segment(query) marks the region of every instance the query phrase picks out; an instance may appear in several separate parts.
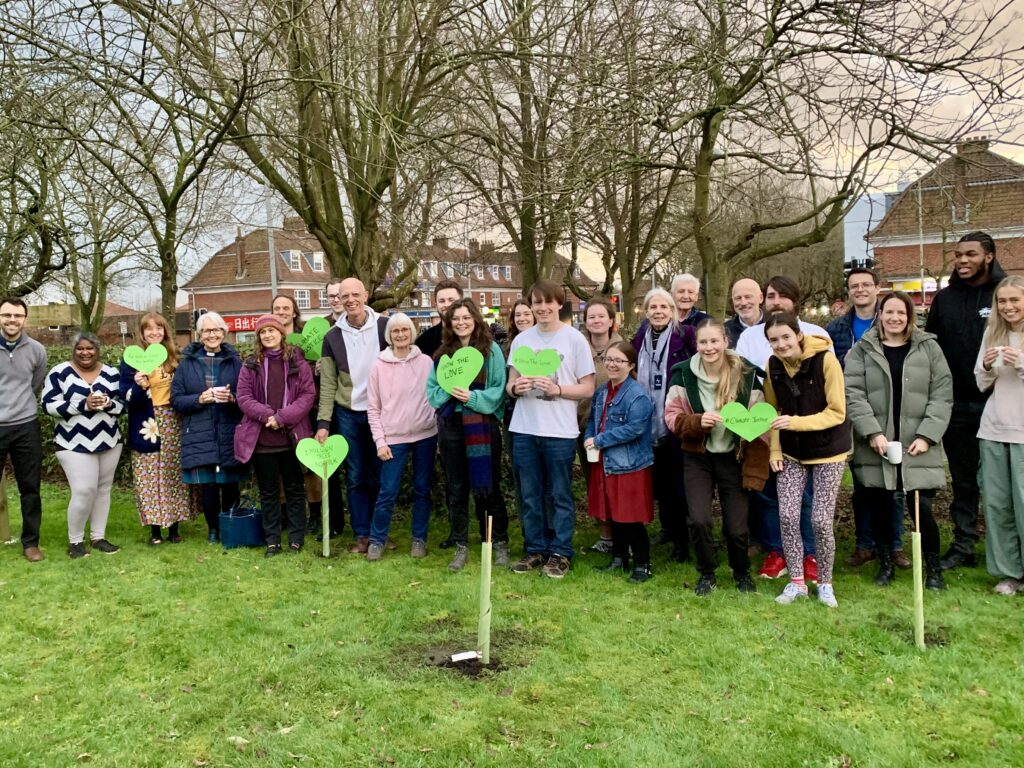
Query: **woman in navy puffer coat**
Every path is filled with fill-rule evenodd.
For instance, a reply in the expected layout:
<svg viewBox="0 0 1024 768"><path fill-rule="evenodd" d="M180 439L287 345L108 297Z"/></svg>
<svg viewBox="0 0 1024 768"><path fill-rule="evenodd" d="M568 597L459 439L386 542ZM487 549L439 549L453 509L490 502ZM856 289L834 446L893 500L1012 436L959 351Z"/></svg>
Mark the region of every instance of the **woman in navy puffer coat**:
<svg viewBox="0 0 1024 768"><path fill-rule="evenodd" d="M190 344L184 351L172 383L171 400L173 408L184 416L181 450L182 475L185 483L201 486L202 506L209 529L208 539L211 543L219 541L219 514L237 504L239 497L238 482L246 476L247 468L236 459L234 453L234 433L242 415L234 399L242 363L236 350L224 341L227 331L226 324L219 314L210 312L201 317L197 326L201 341Z"/></svg>

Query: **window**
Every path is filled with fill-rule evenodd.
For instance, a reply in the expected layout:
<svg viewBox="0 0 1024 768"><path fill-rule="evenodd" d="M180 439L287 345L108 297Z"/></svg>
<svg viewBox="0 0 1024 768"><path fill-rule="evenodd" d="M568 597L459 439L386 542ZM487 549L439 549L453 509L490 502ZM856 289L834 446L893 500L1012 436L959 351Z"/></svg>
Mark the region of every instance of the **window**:
<svg viewBox="0 0 1024 768"><path fill-rule="evenodd" d="M484 292L480 292L479 297L479 304L481 307L486 306L486 295Z"/></svg>
<svg viewBox="0 0 1024 768"><path fill-rule="evenodd" d="M305 289L296 289L294 292L294 297L297 308L301 310L310 308L310 297L309 290Z"/></svg>
<svg viewBox="0 0 1024 768"><path fill-rule="evenodd" d="M492 279L497 279L499 275L499 265L490 265L490 275Z"/></svg>
<svg viewBox="0 0 1024 768"><path fill-rule="evenodd" d="M511 280L512 278L511 266L507 265L503 267L504 275L504 279Z"/></svg>
<svg viewBox="0 0 1024 768"><path fill-rule="evenodd" d="M962 205L953 204L951 214L952 222L962 224L970 222L970 203L966 203Z"/></svg>
<svg viewBox="0 0 1024 768"><path fill-rule="evenodd" d="M436 277L437 273L437 262L429 261L425 262L425 266L427 273L430 277Z"/></svg>
<svg viewBox="0 0 1024 768"><path fill-rule="evenodd" d="M575 279L579 279L581 275L581 271L579 266L578 264L573 266L573 276Z"/></svg>
<svg viewBox="0 0 1024 768"><path fill-rule="evenodd" d="M452 262L443 262L443 273L446 278L452 278L454 274L454 268Z"/></svg>
<svg viewBox="0 0 1024 768"><path fill-rule="evenodd" d="M400 275L404 268L404 258L397 258L394 263L394 267L396 275Z"/></svg>
<svg viewBox="0 0 1024 768"><path fill-rule="evenodd" d="M473 265L474 275L478 280L483 278L483 265Z"/></svg>
<svg viewBox="0 0 1024 768"><path fill-rule="evenodd" d="M500 292L494 291L491 294L491 306L495 308L500 308L501 300Z"/></svg>
<svg viewBox="0 0 1024 768"><path fill-rule="evenodd" d="M301 259L302 255L300 251L296 250L292 250L287 252L290 270L295 271L301 271Z"/></svg>
<svg viewBox="0 0 1024 768"><path fill-rule="evenodd" d="M425 307L430 307L429 300L429 293L425 291L420 293L420 306Z"/></svg>
<svg viewBox="0 0 1024 768"><path fill-rule="evenodd" d="M326 289L320 289L318 299L320 308L325 308L329 307L329 302Z"/></svg>
<svg viewBox="0 0 1024 768"><path fill-rule="evenodd" d="M311 259L313 271L324 272L324 253L321 251L313 251Z"/></svg>

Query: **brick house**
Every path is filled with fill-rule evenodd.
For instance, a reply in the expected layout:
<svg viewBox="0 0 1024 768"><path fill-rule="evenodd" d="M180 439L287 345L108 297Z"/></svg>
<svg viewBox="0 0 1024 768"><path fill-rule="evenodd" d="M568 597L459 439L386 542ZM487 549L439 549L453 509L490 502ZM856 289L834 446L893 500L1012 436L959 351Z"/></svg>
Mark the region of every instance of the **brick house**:
<svg viewBox="0 0 1024 768"><path fill-rule="evenodd" d="M178 310L218 312L225 318L234 341L250 340L255 319L270 310L271 296L267 230L263 227L243 235L240 229L234 242L218 250L182 288L190 294L189 305ZM500 309L503 319L512 304L523 292L516 253L496 250L492 243L471 240L468 248L451 248L446 238L435 238L431 244L420 246L416 255L419 263L415 287L396 309L409 315L422 327L429 326L436 314L433 304L433 287L442 278L456 279L481 307ZM330 309L326 294L326 283L331 277L330 267L316 238L307 232L300 217L287 217L281 229L274 229L274 249L277 253L276 268L279 293L293 296L304 317L329 314ZM404 258L398 257L384 282L385 286L405 268ZM576 268L577 283L593 291L598 285ZM555 279L563 275L568 262L559 256Z"/></svg>
<svg viewBox="0 0 1024 768"><path fill-rule="evenodd" d="M955 245L961 236L971 231L980 230L989 233L997 243L997 259L1008 273L1024 273L1024 165L990 151L988 139L967 139L958 146L956 153L899 192L887 195L887 210L881 221L866 236L873 247L876 266L894 289L908 292L920 304L922 300L922 275L924 280L924 303L928 304L933 293L947 284ZM923 229L923 264L920 234Z"/></svg>

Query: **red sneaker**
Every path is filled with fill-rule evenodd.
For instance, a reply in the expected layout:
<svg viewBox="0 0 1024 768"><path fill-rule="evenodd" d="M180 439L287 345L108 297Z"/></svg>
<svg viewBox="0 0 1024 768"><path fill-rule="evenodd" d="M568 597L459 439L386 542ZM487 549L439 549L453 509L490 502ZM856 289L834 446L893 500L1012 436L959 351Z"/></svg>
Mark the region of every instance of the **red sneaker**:
<svg viewBox="0 0 1024 768"><path fill-rule="evenodd" d="M759 573L760 578L772 579L776 579L786 575L788 571L785 560L779 553L773 551L768 554L764 561Z"/></svg>
<svg viewBox="0 0 1024 768"><path fill-rule="evenodd" d="M806 582L813 582L816 584L818 581L818 566L815 556L807 555L804 559L803 564L804 578Z"/></svg>

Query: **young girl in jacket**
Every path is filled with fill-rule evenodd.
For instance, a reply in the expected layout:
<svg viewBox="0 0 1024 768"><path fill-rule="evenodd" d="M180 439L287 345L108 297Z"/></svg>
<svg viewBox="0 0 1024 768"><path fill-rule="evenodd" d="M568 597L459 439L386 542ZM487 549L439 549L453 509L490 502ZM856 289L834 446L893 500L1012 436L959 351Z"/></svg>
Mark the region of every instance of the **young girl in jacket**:
<svg viewBox="0 0 1024 768"><path fill-rule="evenodd" d="M651 418L654 408L652 401L636 379L637 353L630 344L621 341L608 344L603 361L608 375L607 382L594 393L584 437L584 448L600 450L599 460L590 464L590 481L588 489L588 514L602 521L610 521L613 559L602 570L608 572L629 571L630 551L633 557L633 570L629 580L635 583L646 582L651 576L649 539L645 526L653 520L653 496L652 467L654 460L651 435Z"/></svg>
<svg viewBox="0 0 1024 768"><path fill-rule="evenodd" d="M407 460L412 458L412 486L413 492L411 557L425 558L430 511L432 471L437 447L437 426L434 412L426 398L425 387L433 366L431 360L414 344L415 330L413 323L407 315L399 313L389 317L385 330L386 349L381 352L370 371L368 383L368 421L382 465L381 486L373 512L367 560L380 561L387 543L392 514Z"/></svg>
<svg viewBox="0 0 1024 768"><path fill-rule="evenodd" d="M504 402L505 364L500 348L493 340L478 308L471 299L465 298L454 303L443 319L442 345L436 352L426 386L427 400L437 413L438 441L445 475L452 535L457 547L448 570L457 571L464 567L468 558L469 499L472 494L482 538L486 535L487 516L493 516L492 539L495 565L508 566L508 515L500 484L501 460L501 423ZM484 366L468 389L454 388L452 395L439 386L436 375L436 365L444 355L451 356L464 346L474 346L484 356Z"/></svg>
<svg viewBox="0 0 1024 768"><path fill-rule="evenodd" d="M280 489L284 486L287 515L289 552L296 553L301 550L306 529L306 503L302 469L295 452L296 442L312 435L309 413L316 396L311 371L300 350L284 341L284 327L275 315L264 315L256 321L257 346L255 354L246 359L238 378L237 403L243 415L234 437L235 457L244 464L251 460L256 472L260 495L263 526L267 544L266 557L273 557L281 552L282 524Z"/></svg>
<svg viewBox="0 0 1024 768"><path fill-rule="evenodd" d="M986 527L986 563L989 573L1000 579L995 588L996 593L1008 596L1024 591L1024 455L1024 353L1024 276L1011 276L1002 280L996 288L993 311L989 317L982 346L975 367L977 385L983 391L992 391L985 405L978 434L981 458L981 486Z"/></svg>
<svg viewBox="0 0 1024 768"><path fill-rule="evenodd" d="M943 589L943 578L939 560L939 530L931 510L934 490L946 486L945 458L941 441L950 420L953 398L952 379L945 357L933 334L915 328L913 302L904 292L888 293L879 303L877 323L851 348L844 368L849 417L854 431L854 449L851 468L867 508L871 511L872 531L893 531L894 516L903 515L904 505L894 504L897 492L905 491L911 519L915 520L914 499L920 501L916 517L920 522L928 588ZM876 540L879 569L874 582L883 587L895 578L894 554L889 536ZM894 465L885 458L889 441L902 443L902 463Z"/></svg>
<svg viewBox="0 0 1024 768"><path fill-rule="evenodd" d="M700 578L695 590L696 596L706 596L716 588L717 557L712 532L712 500L716 490L720 502L729 563L739 592L755 592L756 588L750 576L748 511L749 497L744 485L744 462L739 458L740 438L724 427L719 410L728 403L738 402L749 408L764 399L753 366L728 347L728 338L724 324L709 317L697 326L697 355L674 367L665 410L665 422L680 439L683 456L683 470L691 530ZM751 470L759 459L762 465L760 475L767 478L767 444L759 437L753 446L742 444Z"/></svg>
<svg viewBox="0 0 1024 768"><path fill-rule="evenodd" d="M808 475L813 475L812 521L819 568L817 596L820 602L829 607L837 607L832 580L835 552L833 525L835 502L851 443L850 424L847 420L843 373L826 337L802 334L796 315L787 312L771 316L765 323L765 333L773 352L764 382L765 400L776 408L779 414L772 424L770 467L778 473L777 483L784 554L791 581L775 601L783 605L808 596L803 569L804 553L800 529L801 500Z"/></svg>

